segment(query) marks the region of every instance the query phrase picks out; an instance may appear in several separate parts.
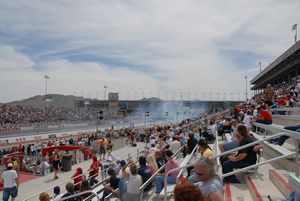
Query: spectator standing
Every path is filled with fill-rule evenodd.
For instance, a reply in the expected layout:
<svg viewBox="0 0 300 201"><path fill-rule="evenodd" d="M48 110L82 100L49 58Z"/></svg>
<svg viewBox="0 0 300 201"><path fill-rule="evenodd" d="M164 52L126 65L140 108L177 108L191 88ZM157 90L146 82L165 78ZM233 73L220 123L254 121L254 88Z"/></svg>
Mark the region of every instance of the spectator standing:
<svg viewBox="0 0 300 201"><path fill-rule="evenodd" d="M60 156L58 150L55 150L54 152L53 161L52 166L53 164L54 174L54 179L58 179L59 177L57 175L60 169L61 161Z"/></svg>
<svg viewBox="0 0 300 201"><path fill-rule="evenodd" d="M13 164L12 163L8 163L7 165L7 169L1 174L1 178L3 185L3 201L8 201L10 196L12 197L11 201L14 201L17 196L18 192L18 188L19 184L18 180L18 176L16 171L11 168L13 168Z"/></svg>
<svg viewBox="0 0 300 201"><path fill-rule="evenodd" d="M268 106L272 106L273 105L273 101L271 100L273 100L274 92L272 88L271 84L268 84L266 88L264 89L263 96L264 103L268 105Z"/></svg>

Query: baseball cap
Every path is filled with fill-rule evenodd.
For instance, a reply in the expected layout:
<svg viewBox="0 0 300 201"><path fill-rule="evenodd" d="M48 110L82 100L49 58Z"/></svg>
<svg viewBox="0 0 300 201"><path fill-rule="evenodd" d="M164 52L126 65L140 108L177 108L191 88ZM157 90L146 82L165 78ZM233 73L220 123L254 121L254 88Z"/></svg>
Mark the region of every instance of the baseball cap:
<svg viewBox="0 0 300 201"><path fill-rule="evenodd" d="M97 160L97 156L93 155L92 158L95 162Z"/></svg>
<svg viewBox="0 0 300 201"><path fill-rule="evenodd" d="M13 167L13 164L12 163L8 163L7 166L8 167Z"/></svg>
<svg viewBox="0 0 300 201"><path fill-rule="evenodd" d="M76 171L82 171L82 168L81 167L77 167Z"/></svg>
<svg viewBox="0 0 300 201"><path fill-rule="evenodd" d="M120 162L121 166L122 166L126 165L126 161L125 160L121 160Z"/></svg>

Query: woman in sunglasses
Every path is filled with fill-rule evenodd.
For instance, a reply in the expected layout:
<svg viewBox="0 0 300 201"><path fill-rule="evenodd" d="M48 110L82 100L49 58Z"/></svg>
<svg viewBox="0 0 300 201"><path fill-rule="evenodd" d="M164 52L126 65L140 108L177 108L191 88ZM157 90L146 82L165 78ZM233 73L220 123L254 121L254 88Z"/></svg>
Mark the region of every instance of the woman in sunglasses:
<svg viewBox="0 0 300 201"><path fill-rule="evenodd" d="M187 179L191 182L194 183L201 181L198 185L198 187L202 192L208 201L224 201L223 194L224 193L223 188L223 183L221 179L216 173L216 163L215 159L213 159L206 157L202 157L202 158L198 160L195 164L194 169L194 174Z"/></svg>

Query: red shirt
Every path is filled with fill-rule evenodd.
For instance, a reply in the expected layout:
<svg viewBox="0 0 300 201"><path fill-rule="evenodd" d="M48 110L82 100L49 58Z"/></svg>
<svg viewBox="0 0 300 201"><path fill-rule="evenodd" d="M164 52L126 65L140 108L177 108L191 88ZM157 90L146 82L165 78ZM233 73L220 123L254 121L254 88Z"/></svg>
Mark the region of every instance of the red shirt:
<svg viewBox="0 0 300 201"><path fill-rule="evenodd" d="M75 173L71 178L74 180L75 187L78 191L80 188L80 183L82 180L82 174Z"/></svg>
<svg viewBox="0 0 300 201"><path fill-rule="evenodd" d="M90 170L89 175L90 177L93 176L95 177L98 176L99 169L102 165L99 161L95 161L91 164L90 168L91 172Z"/></svg>
<svg viewBox="0 0 300 201"><path fill-rule="evenodd" d="M262 115L263 120L268 120L272 121L272 117L270 113L266 110L262 110L261 113L261 117Z"/></svg>

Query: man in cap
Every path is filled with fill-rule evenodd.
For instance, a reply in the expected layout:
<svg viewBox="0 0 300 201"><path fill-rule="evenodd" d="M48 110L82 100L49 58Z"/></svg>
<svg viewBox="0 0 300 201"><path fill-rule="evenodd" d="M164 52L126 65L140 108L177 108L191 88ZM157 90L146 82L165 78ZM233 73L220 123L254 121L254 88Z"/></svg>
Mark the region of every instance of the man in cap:
<svg viewBox="0 0 300 201"><path fill-rule="evenodd" d="M84 176L83 173L82 169L81 167L77 167L76 172L71 178L74 180L74 186L75 190L79 191L80 190L80 186L81 182L82 181Z"/></svg>
<svg viewBox="0 0 300 201"><path fill-rule="evenodd" d="M13 198L10 200L14 201L17 196L18 192L18 188L19 184L18 180L18 176L16 171L11 168L13 168L13 164L12 163L8 163L7 165L7 169L1 174L1 178L3 185L3 201L8 201L10 196Z"/></svg>
<svg viewBox="0 0 300 201"><path fill-rule="evenodd" d="M92 186L96 183L98 183L97 179L96 181L96 177L97 177L99 172L99 168L102 167L102 164L98 161L96 156L94 156L96 155L92 156L93 163L91 165L89 171L90 181L90 185Z"/></svg>

